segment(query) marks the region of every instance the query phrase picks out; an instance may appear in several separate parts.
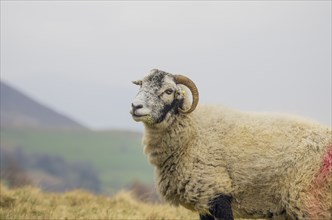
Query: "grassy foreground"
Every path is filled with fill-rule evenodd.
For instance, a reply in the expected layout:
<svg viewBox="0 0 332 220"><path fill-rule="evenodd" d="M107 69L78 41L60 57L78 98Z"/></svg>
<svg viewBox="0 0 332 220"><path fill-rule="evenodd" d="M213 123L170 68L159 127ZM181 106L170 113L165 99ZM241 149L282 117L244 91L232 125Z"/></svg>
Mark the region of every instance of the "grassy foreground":
<svg viewBox="0 0 332 220"><path fill-rule="evenodd" d="M174 207L167 205L155 204L151 204L140 202L133 198L129 192L122 192L112 197L98 196L82 191L78 190L60 194L58 193L45 193L36 188L28 187L13 189L9 189L0 183L0 220L9 219L57 219L124 219L148 219L152 220L157 219L198 219L198 214L194 213L183 208Z"/></svg>

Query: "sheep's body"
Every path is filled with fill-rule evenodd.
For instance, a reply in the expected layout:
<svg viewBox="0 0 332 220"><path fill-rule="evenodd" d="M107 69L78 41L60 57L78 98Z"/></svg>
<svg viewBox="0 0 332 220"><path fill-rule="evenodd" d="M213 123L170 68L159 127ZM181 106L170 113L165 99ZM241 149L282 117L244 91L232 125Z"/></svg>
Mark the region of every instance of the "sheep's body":
<svg viewBox="0 0 332 220"><path fill-rule="evenodd" d="M331 197L332 187L332 177L331 173L332 165L328 165L328 170L322 181L316 180L320 175L323 164L324 156L332 152L331 130L316 123L288 116L262 113L244 113L232 110L219 106L200 106L190 115L176 115L170 127L159 130L155 127L146 126L143 142L150 161L156 168L156 180L159 191L164 199L175 205L181 205L201 213L208 213L210 200L221 194L233 196L232 207L235 216L248 217L268 217L279 215L287 215L294 218L331 219L332 203Z"/></svg>
<svg viewBox="0 0 332 220"><path fill-rule="evenodd" d="M219 106L200 106L196 108L199 99L197 87L190 79L181 75L174 75L158 70L152 70L149 75L134 83L141 86L139 91L132 104L131 114L134 120L143 122L145 126L145 132L143 142L150 161L156 168L156 180L159 192L165 200L175 205L180 205L199 212L201 219L221 219L226 220L233 219L233 215L240 217L276 217L296 219L332 219L332 133L331 129L314 122L289 116L265 113L248 113L236 111ZM193 98L191 103L183 89L183 85L189 88Z"/></svg>

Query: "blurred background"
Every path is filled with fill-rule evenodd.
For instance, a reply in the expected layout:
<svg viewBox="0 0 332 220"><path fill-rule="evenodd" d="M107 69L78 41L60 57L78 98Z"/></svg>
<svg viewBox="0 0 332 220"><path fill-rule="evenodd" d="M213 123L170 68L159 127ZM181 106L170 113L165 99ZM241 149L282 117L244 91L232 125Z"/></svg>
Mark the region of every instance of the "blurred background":
<svg viewBox="0 0 332 220"><path fill-rule="evenodd" d="M96 1L1 1L1 181L13 187L31 184L48 191L65 191L75 188L83 188L95 193L112 194L121 189L133 190L142 197L153 197L153 169L148 163L141 144L143 125L133 121L129 113L131 101L137 92L137 87L131 84L132 80L140 79L152 69L157 68L168 72L187 75L197 84L201 95L201 103L219 104L245 111L269 111L296 114L331 126L331 1L182 1L178 2L172 1Z"/></svg>

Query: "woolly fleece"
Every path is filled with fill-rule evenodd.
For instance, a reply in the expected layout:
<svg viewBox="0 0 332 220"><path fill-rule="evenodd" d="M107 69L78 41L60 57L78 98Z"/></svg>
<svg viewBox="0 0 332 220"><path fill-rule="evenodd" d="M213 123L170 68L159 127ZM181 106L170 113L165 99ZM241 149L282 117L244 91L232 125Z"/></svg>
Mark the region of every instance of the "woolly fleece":
<svg viewBox="0 0 332 220"><path fill-rule="evenodd" d="M145 125L145 132L143 140L144 150L148 156L150 163L156 167L156 179L158 190L164 199L174 205L180 205L200 213L208 213L208 202L220 194L233 196L232 207L235 217L257 217L280 216L303 219L331 219L332 203L331 197L332 187L332 180L331 169L325 170L324 181L318 181L323 165L324 157L329 154L332 142L332 134L331 129L314 122L290 116L270 113L245 113L219 106L206 106L198 106L195 111L188 115L183 114L175 115L168 121L169 127Z"/></svg>

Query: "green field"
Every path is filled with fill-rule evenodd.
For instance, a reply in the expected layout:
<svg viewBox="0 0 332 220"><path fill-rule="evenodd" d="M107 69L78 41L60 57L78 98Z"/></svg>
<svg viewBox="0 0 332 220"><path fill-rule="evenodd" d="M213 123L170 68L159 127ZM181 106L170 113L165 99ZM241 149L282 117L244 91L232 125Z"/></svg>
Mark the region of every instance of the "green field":
<svg viewBox="0 0 332 220"><path fill-rule="evenodd" d="M102 187L102 192L113 192L119 189L127 186L132 182L137 181L151 185L153 184L153 168L148 164L146 156L143 153L143 148L141 144L141 140L142 134L134 132L122 131L101 131L79 130L51 130L15 129L1 128L1 147L20 147L28 154L44 154L61 156L69 161L82 161L90 163L98 172Z"/></svg>

